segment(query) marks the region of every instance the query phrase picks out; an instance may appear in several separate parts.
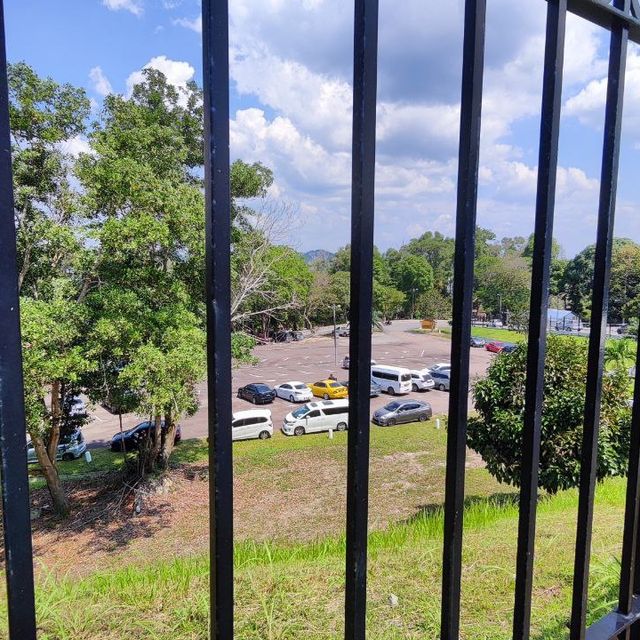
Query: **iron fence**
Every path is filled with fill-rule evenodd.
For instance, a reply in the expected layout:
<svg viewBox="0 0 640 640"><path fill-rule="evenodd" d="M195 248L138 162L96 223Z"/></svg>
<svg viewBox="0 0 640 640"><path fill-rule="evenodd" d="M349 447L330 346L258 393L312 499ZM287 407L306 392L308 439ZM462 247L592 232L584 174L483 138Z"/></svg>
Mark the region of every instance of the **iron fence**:
<svg viewBox="0 0 640 640"><path fill-rule="evenodd" d="M558 149L566 17L569 11L610 31L610 51L595 262L572 605L569 633L570 640L607 640L640 638L640 535L640 400L634 401L618 608L586 629L587 594L597 457L600 398L627 49L628 41L640 43L640 0L548 0L532 274L513 636L514 640L529 639L531 607L546 332ZM232 639L234 618L232 453L231 428L230 210L228 0L202 0L205 122L206 252L210 469L211 635L218 640ZM366 601L369 447L369 393L371 337L377 59L378 0L355 0L354 45L352 173L350 388L346 541L345 640L360 640L366 637ZM465 13L453 300L452 365L447 452L441 619L441 640L456 640L460 634L460 614L467 409L474 259L484 55L486 0L466 0ZM0 0L0 457L10 640L35 640L36 624L25 435L17 274L3 5ZM634 399L640 399L640 377L635 378Z"/></svg>

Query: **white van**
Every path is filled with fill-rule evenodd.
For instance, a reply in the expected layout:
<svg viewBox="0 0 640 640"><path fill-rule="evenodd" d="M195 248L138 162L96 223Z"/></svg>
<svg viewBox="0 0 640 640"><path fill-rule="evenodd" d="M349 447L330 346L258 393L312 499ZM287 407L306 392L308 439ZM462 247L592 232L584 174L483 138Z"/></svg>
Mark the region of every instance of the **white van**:
<svg viewBox="0 0 640 640"><path fill-rule="evenodd" d="M287 435L303 435L307 433L312 433L332 430L343 431L348 428L348 399L339 399L337 400L323 400L304 404L286 416L283 421L282 432Z"/></svg>
<svg viewBox="0 0 640 640"><path fill-rule="evenodd" d="M409 393L412 389L412 381L411 372L409 369L393 366L378 365L372 366L371 373L372 381L379 385L383 391L391 395Z"/></svg>
<svg viewBox="0 0 640 640"><path fill-rule="evenodd" d="M273 433L273 425L271 415L271 411L266 409L254 409L233 413L232 428L232 440L241 440L257 438L262 439L267 439L271 437Z"/></svg>

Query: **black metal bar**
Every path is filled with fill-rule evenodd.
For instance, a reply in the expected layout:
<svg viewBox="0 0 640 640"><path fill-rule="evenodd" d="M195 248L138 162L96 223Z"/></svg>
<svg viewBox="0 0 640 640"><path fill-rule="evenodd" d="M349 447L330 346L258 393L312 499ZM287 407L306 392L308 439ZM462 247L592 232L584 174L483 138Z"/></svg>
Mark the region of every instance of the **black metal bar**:
<svg viewBox="0 0 640 640"><path fill-rule="evenodd" d="M229 149L229 75L228 0L202 0L205 150L206 246L206 289L207 325L209 463L210 475L211 639L230 640L233 636L233 502L231 370L230 269L231 216Z"/></svg>
<svg viewBox="0 0 640 640"><path fill-rule="evenodd" d="M547 18L537 193L531 292L523 437L517 561L513 632L513 640L528 640L530 633L531 600L535 541L541 431L541 417L543 398L547 318L558 152L566 19L566 0L548 0Z"/></svg>
<svg viewBox="0 0 640 640"><path fill-rule="evenodd" d="M594 495L597 469L597 457L604 347L608 304L608 285L610 273L619 155L628 31L626 26L614 25L611 31L611 38L605 118L603 152L591 314L583 439L575 562L570 636L571 640L584 640L585 632ZM626 12L630 11L630 0L615 0L615 7Z"/></svg>
<svg viewBox="0 0 640 640"><path fill-rule="evenodd" d="M351 244L350 303L349 429L348 434L346 557L345 620L345 640L364 640L366 636L366 601L370 414L372 293L374 214L378 20L378 0L355 0L353 107Z"/></svg>
<svg viewBox="0 0 640 640"><path fill-rule="evenodd" d="M636 625L640 622L640 598L634 596L631 601L631 606L627 615L617 612L613 612L607 615L589 627L585 635L585 640L614 640Z"/></svg>
<svg viewBox="0 0 640 640"><path fill-rule="evenodd" d="M632 610L634 593L639 585L636 582L638 542L638 529L640 525L640 374L640 342L639 340L636 357L636 375L634 383L634 400L632 412L629 461L626 500L625 517L621 563L621 572L618 611L624 615L630 614Z"/></svg>
<svg viewBox="0 0 640 640"><path fill-rule="evenodd" d="M469 382L469 357L471 328L478 176L486 9L486 0L466 0L464 32L460 143L459 154L453 297L453 313L450 392L447 445L441 623L441 640L459 640L464 491Z"/></svg>
<svg viewBox="0 0 640 640"><path fill-rule="evenodd" d="M617 6L612 6L596 0L568 0L568 11L577 15L593 23L609 30L615 27L619 28L625 26L628 30L629 40L636 43L640 44L640 22L638 14L632 15L631 11L626 11ZM632 0L637 11L638 0Z"/></svg>
<svg viewBox="0 0 640 640"><path fill-rule="evenodd" d="M36 640L36 626L29 492L26 453L26 434L20 324L12 170L6 47L4 23L4 3L0 0L0 458L9 632L10 640Z"/></svg>

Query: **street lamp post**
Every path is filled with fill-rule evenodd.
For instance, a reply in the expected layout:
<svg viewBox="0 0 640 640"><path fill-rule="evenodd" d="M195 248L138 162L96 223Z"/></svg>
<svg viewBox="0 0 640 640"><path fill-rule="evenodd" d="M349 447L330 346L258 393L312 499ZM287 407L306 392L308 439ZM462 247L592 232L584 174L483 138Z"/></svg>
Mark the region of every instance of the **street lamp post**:
<svg viewBox="0 0 640 640"><path fill-rule="evenodd" d="M334 363L337 367L337 337L336 314L336 307L340 308L339 305L332 305L333 313L333 322L334 330L333 328L334 348Z"/></svg>

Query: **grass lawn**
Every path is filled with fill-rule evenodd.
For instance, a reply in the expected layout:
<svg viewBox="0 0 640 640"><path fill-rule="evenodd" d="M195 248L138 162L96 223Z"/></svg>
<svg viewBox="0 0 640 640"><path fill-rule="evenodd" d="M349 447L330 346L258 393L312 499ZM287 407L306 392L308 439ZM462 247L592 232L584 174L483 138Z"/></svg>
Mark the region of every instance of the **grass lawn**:
<svg viewBox="0 0 640 640"><path fill-rule="evenodd" d="M146 562L71 580L41 574L37 596L41 638L48 640L141 639L203 640L207 637L208 603L208 557L204 554L181 558L168 555L159 560L155 550ZM341 637L344 584L344 539L339 536L331 536L309 544L237 544L235 557L236 605L236 637L240 639L327 640ZM439 508L426 508L407 521L370 534L368 637L378 640L432 639L438 637L442 542L442 514ZM512 498L498 496L469 500L465 514L465 532L461 637L471 640L507 640L510 636L517 526L517 511ZM538 548L534 588L533 635L534 640L565 639L565 623L569 613L572 562L577 496L573 490L542 501L539 511ZM607 612L615 596L618 567L615 558L619 548L624 500L624 482L611 479L598 487L593 548L590 621ZM391 593L398 597L398 607L388 604Z"/></svg>

